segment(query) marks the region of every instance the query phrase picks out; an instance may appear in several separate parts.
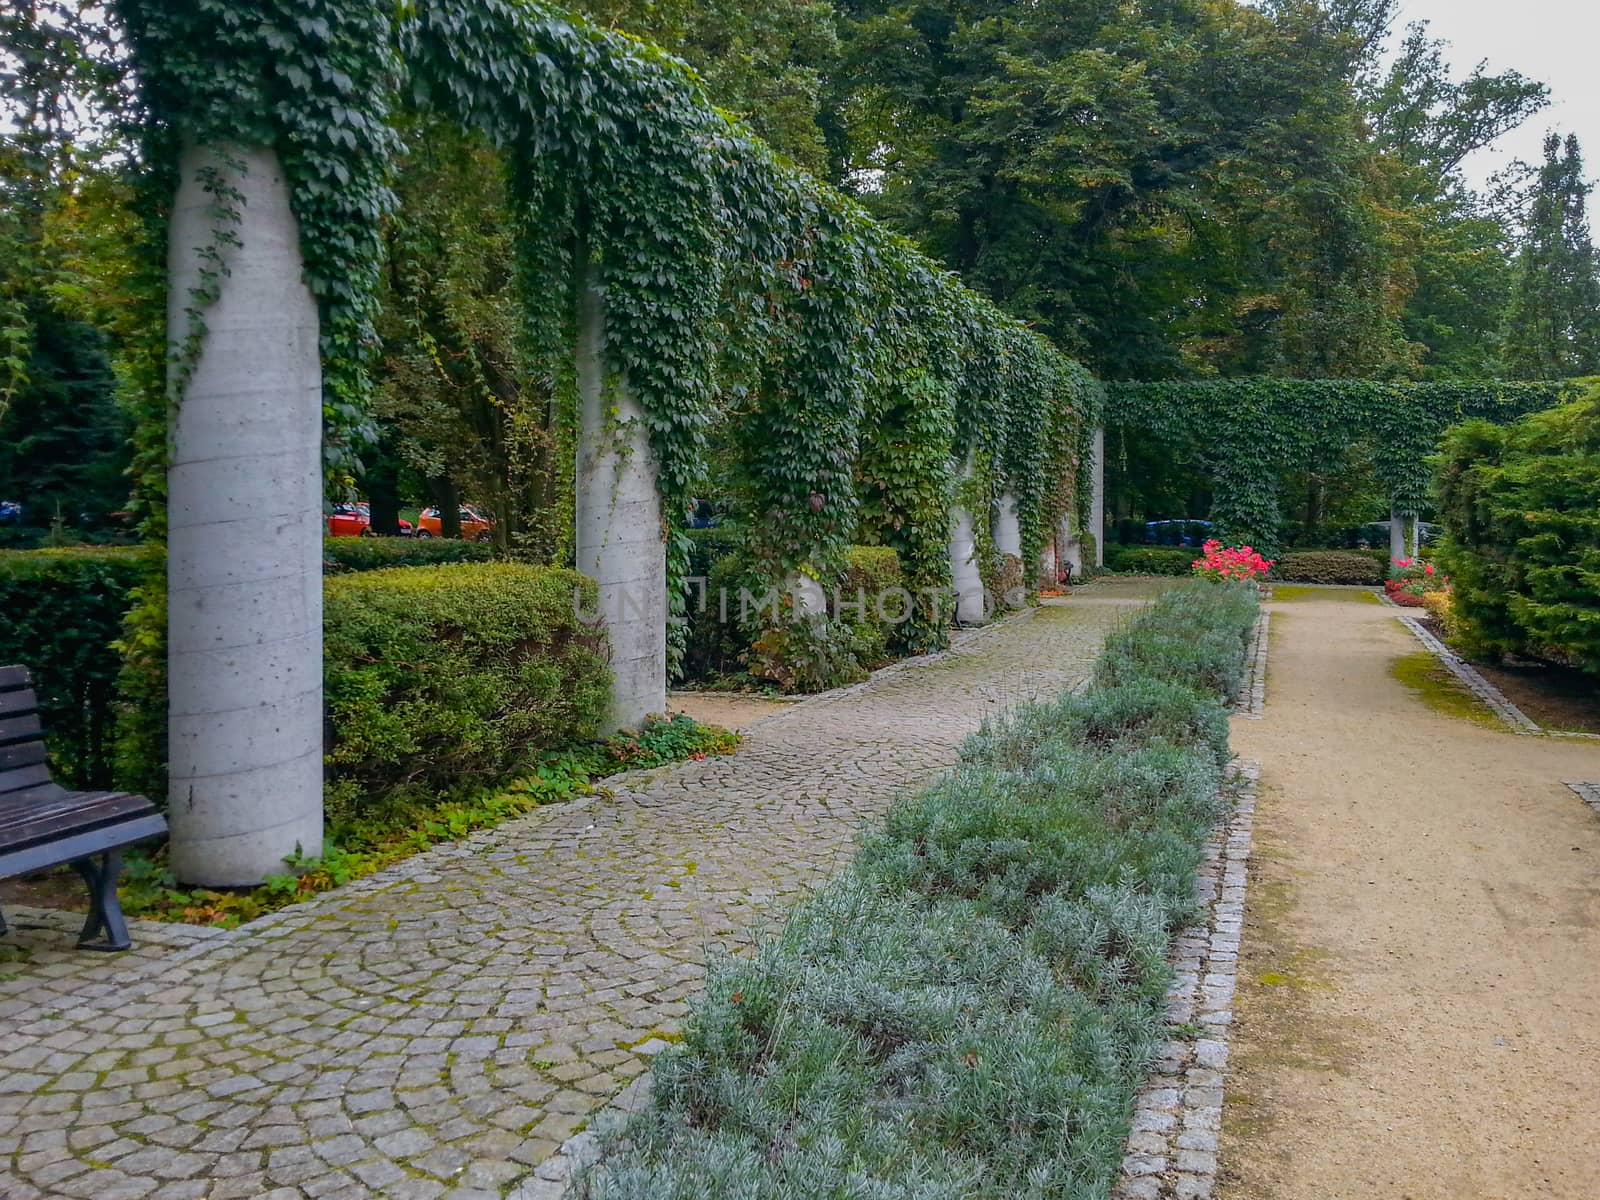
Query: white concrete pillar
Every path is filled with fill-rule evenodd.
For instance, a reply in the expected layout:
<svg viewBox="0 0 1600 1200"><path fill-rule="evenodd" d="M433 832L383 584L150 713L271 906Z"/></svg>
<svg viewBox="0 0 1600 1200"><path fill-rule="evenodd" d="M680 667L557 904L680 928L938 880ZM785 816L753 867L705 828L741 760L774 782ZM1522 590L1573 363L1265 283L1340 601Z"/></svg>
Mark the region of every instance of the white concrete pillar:
<svg viewBox="0 0 1600 1200"><path fill-rule="evenodd" d="M807 616L825 615L829 612L828 596L821 582L802 571L789 572L786 582L786 591L793 597L796 611Z"/></svg>
<svg viewBox="0 0 1600 1200"><path fill-rule="evenodd" d="M1390 560L1400 560L1407 557L1406 550L1405 521L1399 511L1391 507L1390 522Z"/></svg>
<svg viewBox="0 0 1600 1200"><path fill-rule="evenodd" d="M213 250L226 268L213 280L219 296L200 316L205 331L172 419L168 487L169 805L171 869L182 882L210 886L249 886L287 870L284 859L297 851L320 855L323 835L322 488L322 406L318 307L303 278L299 233L282 167L272 150L234 148L224 155L186 148L169 229L168 332L175 354L184 355L194 294ZM237 194L238 223L219 224L199 174L213 170Z"/></svg>
<svg viewBox="0 0 1600 1200"><path fill-rule="evenodd" d="M950 554L957 621L962 624L979 624L989 615L982 576L977 555L977 542L973 515L957 501L952 505L950 516ZM969 453L964 465L956 473L958 490L972 477L973 461Z"/></svg>
<svg viewBox="0 0 1600 1200"><path fill-rule="evenodd" d="M1092 489L1092 506L1089 533L1094 537L1094 566L1103 567L1105 559L1105 434L1103 429L1097 429L1093 441L1091 471Z"/></svg>
<svg viewBox="0 0 1600 1200"><path fill-rule="evenodd" d="M1409 530L1410 557L1414 559L1420 559L1422 547L1419 515L1413 514L1410 519Z"/></svg>
<svg viewBox="0 0 1600 1200"><path fill-rule="evenodd" d="M993 539L998 553L1020 557L1022 548L1019 515L1019 506L1017 498L1010 492L1001 495L996 508L993 529Z"/></svg>
<svg viewBox="0 0 1600 1200"><path fill-rule="evenodd" d="M1060 517L1057 524L1056 538L1064 566L1068 568L1070 578L1081 579L1084 572L1084 566L1081 541L1076 535L1074 529L1075 520L1071 515Z"/></svg>
<svg viewBox="0 0 1600 1200"><path fill-rule="evenodd" d="M995 508L992 532L994 545L1000 555L1021 559L1022 550L1018 500L1013 493L1003 493ZM1024 578L1020 587L996 599L1010 609L1026 606L1028 580ZM1024 573L1029 566L1023 563Z"/></svg>
<svg viewBox="0 0 1600 1200"><path fill-rule="evenodd" d="M648 715L665 712L667 633L666 531L658 482L658 470L643 409L623 382L610 378L606 363L604 297L600 287L581 287L576 367L579 405L575 507L576 567L600 585L600 609L608 626L614 701L602 732L638 727Z"/></svg>

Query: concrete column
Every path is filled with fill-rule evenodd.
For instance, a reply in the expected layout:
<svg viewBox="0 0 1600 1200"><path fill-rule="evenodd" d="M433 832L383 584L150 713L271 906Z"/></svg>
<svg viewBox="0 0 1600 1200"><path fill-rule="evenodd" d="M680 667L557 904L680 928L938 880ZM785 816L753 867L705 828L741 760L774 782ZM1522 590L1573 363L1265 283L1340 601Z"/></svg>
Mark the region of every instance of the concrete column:
<svg viewBox="0 0 1600 1200"><path fill-rule="evenodd" d="M807 616L826 615L829 610L827 591L820 582L802 571L789 572L786 582L786 591L793 596L797 612Z"/></svg>
<svg viewBox="0 0 1600 1200"><path fill-rule="evenodd" d="M950 554L955 595L957 620L963 624L974 624L983 621L987 615L982 577L977 561L977 546L972 515L963 507L955 505L951 512Z"/></svg>
<svg viewBox="0 0 1600 1200"><path fill-rule="evenodd" d="M1019 515L1019 507L1017 499L1013 494L1005 493L1000 498L996 509L993 530L993 539L998 553L1020 557L1022 548Z"/></svg>
<svg viewBox="0 0 1600 1200"><path fill-rule="evenodd" d="M1071 578L1082 578L1084 571L1084 566L1081 541L1076 535L1074 529L1074 517L1064 516L1058 520L1056 535L1063 565L1067 567Z"/></svg>
<svg viewBox="0 0 1600 1200"><path fill-rule="evenodd" d="M1391 508L1390 521L1390 560L1398 560L1406 558L1406 540L1404 519L1397 509Z"/></svg>
<svg viewBox="0 0 1600 1200"><path fill-rule="evenodd" d="M1410 520L1409 532L1410 536L1410 555L1413 559L1420 558L1422 547L1420 527L1420 515L1413 514Z"/></svg>
<svg viewBox="0 0 1600 1200"><path fill-rule="evenodd" d="M600 585L600 607L609 631L614 699L603 732L638 727L648 715L665 712L667 630L666 534L658 482L658 470L643 409L622 381L609 378L606 364L604 298L600 287L581 288L576 366L579 407L575 509L576 567Z"/></svg>
<svg viewBox="0 0 1600 1200"><path fill-rule="evenodd" d="M284 859L298 851L320 855L323 835L322 492L322 407L318 308L303 278L298 229L282 167L271 150L230 148L225 156L189 147L180 158L180 180L169 228L168 330L174 353L182 355L190 328L192 296L213 248L226 268L213 281L220 294L201 316L205 331L172 419L168 486L169 806L171 867L181 882L210 886L249 886L287 870ZM219 242L213 199L198 177L209 169L237 192L239 221L222 225L238 244Z"/></svg>
<svg viewBox="0 0 1600 1200"><path fill-rule="evenodd" d="M1039 567L1040 573L1047 587L1054 588L1058 582L1059 570L1059 549L1056 541L1054 537L1047 540L1041 552Z"/></svg>
<svg viewBox="0 0 1600 1200"><path fill-rule="evenodd" d="M1094 537L1094 564L1097 568L1104 566L1105 528L1105 436L1103 429L1097 429L1093 441L1091 471L1092 489L1092 506L1089 533Z"/></svg>
<svg viewBox="0 0 1600 1200"><path fill-rule="evenodd" d="M1002 555L1021 559L1022 551L1018 500L1012 493L1004 493L1000 498L995 510L993 526L993 540L997 551ZM1026 605L1028 581L1025 574L1030 565L1023 563L1024 577L1020 588L1013 589L997 600L1008 608L1020 608Z"/></svg>

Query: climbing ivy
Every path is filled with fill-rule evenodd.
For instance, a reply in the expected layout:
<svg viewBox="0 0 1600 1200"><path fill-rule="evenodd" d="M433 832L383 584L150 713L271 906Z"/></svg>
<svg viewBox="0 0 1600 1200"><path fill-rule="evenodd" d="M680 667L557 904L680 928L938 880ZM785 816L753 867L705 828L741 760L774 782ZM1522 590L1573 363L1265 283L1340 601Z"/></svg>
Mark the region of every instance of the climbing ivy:
<svg viewBox="0 0 1600 1200"><path fill-rule="evenodd" d="M1026 549L1036 556L1058 495L1053 483L1080 453L1092 405L1082 372L1038 336L1000 313L844 197L791 166L709 102L694 74L658 49L542 4L507 0L420 0L397 7L377 0L195 0L187 5L117 0L134 49L152 169L168 172L182 143L275 146L291 182L308 279L322 306L329 445L346 455L361 440L380 224L392 202L386 182L398 144L387 120L401 84L414 102L481 131L505 149L519 234L530 355L571 397L574 320L580 288L604 291L608 387L629 390L646 413L669 529L705 481L708 432L721 415L736 423L739 488L753 516L755 558L771 581L800 570L829 582L843 569L842 550L854 540L887 541L903 553L912 587L946 585L951 466L977 450L986 493L1018 495ZM687 539L671 536L668 555L674 605L681 612ZM942 637L942 620L928 612L907 636L922 645Z"/></svg>
<svg viewBox="0 0 1600 1200"><path fill-rule="evenodd" d="M1428 498L1431 476L1428 462L1446 428L1472 417L1503 423L1555 405L1570 394L1570 385L1559 382L1418 383L1346 380L1294 380L1250 378L1191 382L1125 383L1108 386L1107 423L1109 439L1157 439L1177 458L1197 463L1211 474L1214 493L1212 519L1225 539L1273 550L1279 538L1279 481L1284 472L1334 468L1356 443L1370 447L1376 470L1398 513L1416 514Z"/></svg>

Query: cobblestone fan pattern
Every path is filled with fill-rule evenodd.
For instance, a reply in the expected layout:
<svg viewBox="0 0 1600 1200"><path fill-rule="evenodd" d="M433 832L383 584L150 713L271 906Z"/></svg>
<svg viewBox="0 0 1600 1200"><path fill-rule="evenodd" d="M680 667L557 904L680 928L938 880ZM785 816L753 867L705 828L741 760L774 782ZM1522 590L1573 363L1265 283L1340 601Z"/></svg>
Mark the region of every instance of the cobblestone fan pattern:
<svg viewBox="0 0 1600 1200"><path fill-rule="evenodd" d="M1172 1024L1197 1028L1199 1035L1166 1042L1149 1081L1137 1099L1128 1150L1113 1200L1209 1200L1215 1189L1230 1033L1259 767L1246 762L1237 769L1234 813L1207 848L1206 860L1197 876L1197 893L1210 916L1206 925L1182 934L1175 948L1176 977L1168 995L1168 1018Z"/></svg>
<svg viewBox="0 0 1600 1200"><path fill-rule="evenodd" d="M135 955L109 958L75 951L60 922L17 919L0 958L0 1196L178 1200L496 1197L545 1160L672 1039L702 976L707 947L740 944L743 930L844 864L860 824L952 760L957 743L988 714L1083 682L1107 632L1128 617L1127 607L1074 599L967 638L951 653L806 704L754 728L738 755L630 778L617 794L545 810L227 934L138 928Z"/></svg>

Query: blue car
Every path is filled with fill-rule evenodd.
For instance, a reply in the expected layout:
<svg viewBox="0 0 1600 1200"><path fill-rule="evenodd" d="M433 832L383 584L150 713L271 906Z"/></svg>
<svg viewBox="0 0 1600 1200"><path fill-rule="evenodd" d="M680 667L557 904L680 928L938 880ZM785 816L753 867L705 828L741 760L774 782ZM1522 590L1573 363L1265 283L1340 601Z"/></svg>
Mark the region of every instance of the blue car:
<svg viewBox="0 0 1600 1200"><path fill-rule="evenodd" d="M1181 547L1200 546L1210 538L1212 526L1209 521L1197 520L1165 520L1146 523L1144 540L1146 545Z"/></svg>
<svg viewBox="0 0 1600 1200"><path fill-rule="evenodd" d="M21 525L23 518L23 508L20 503L13 501L0 501L0 525L8 524Z"/></svg>

